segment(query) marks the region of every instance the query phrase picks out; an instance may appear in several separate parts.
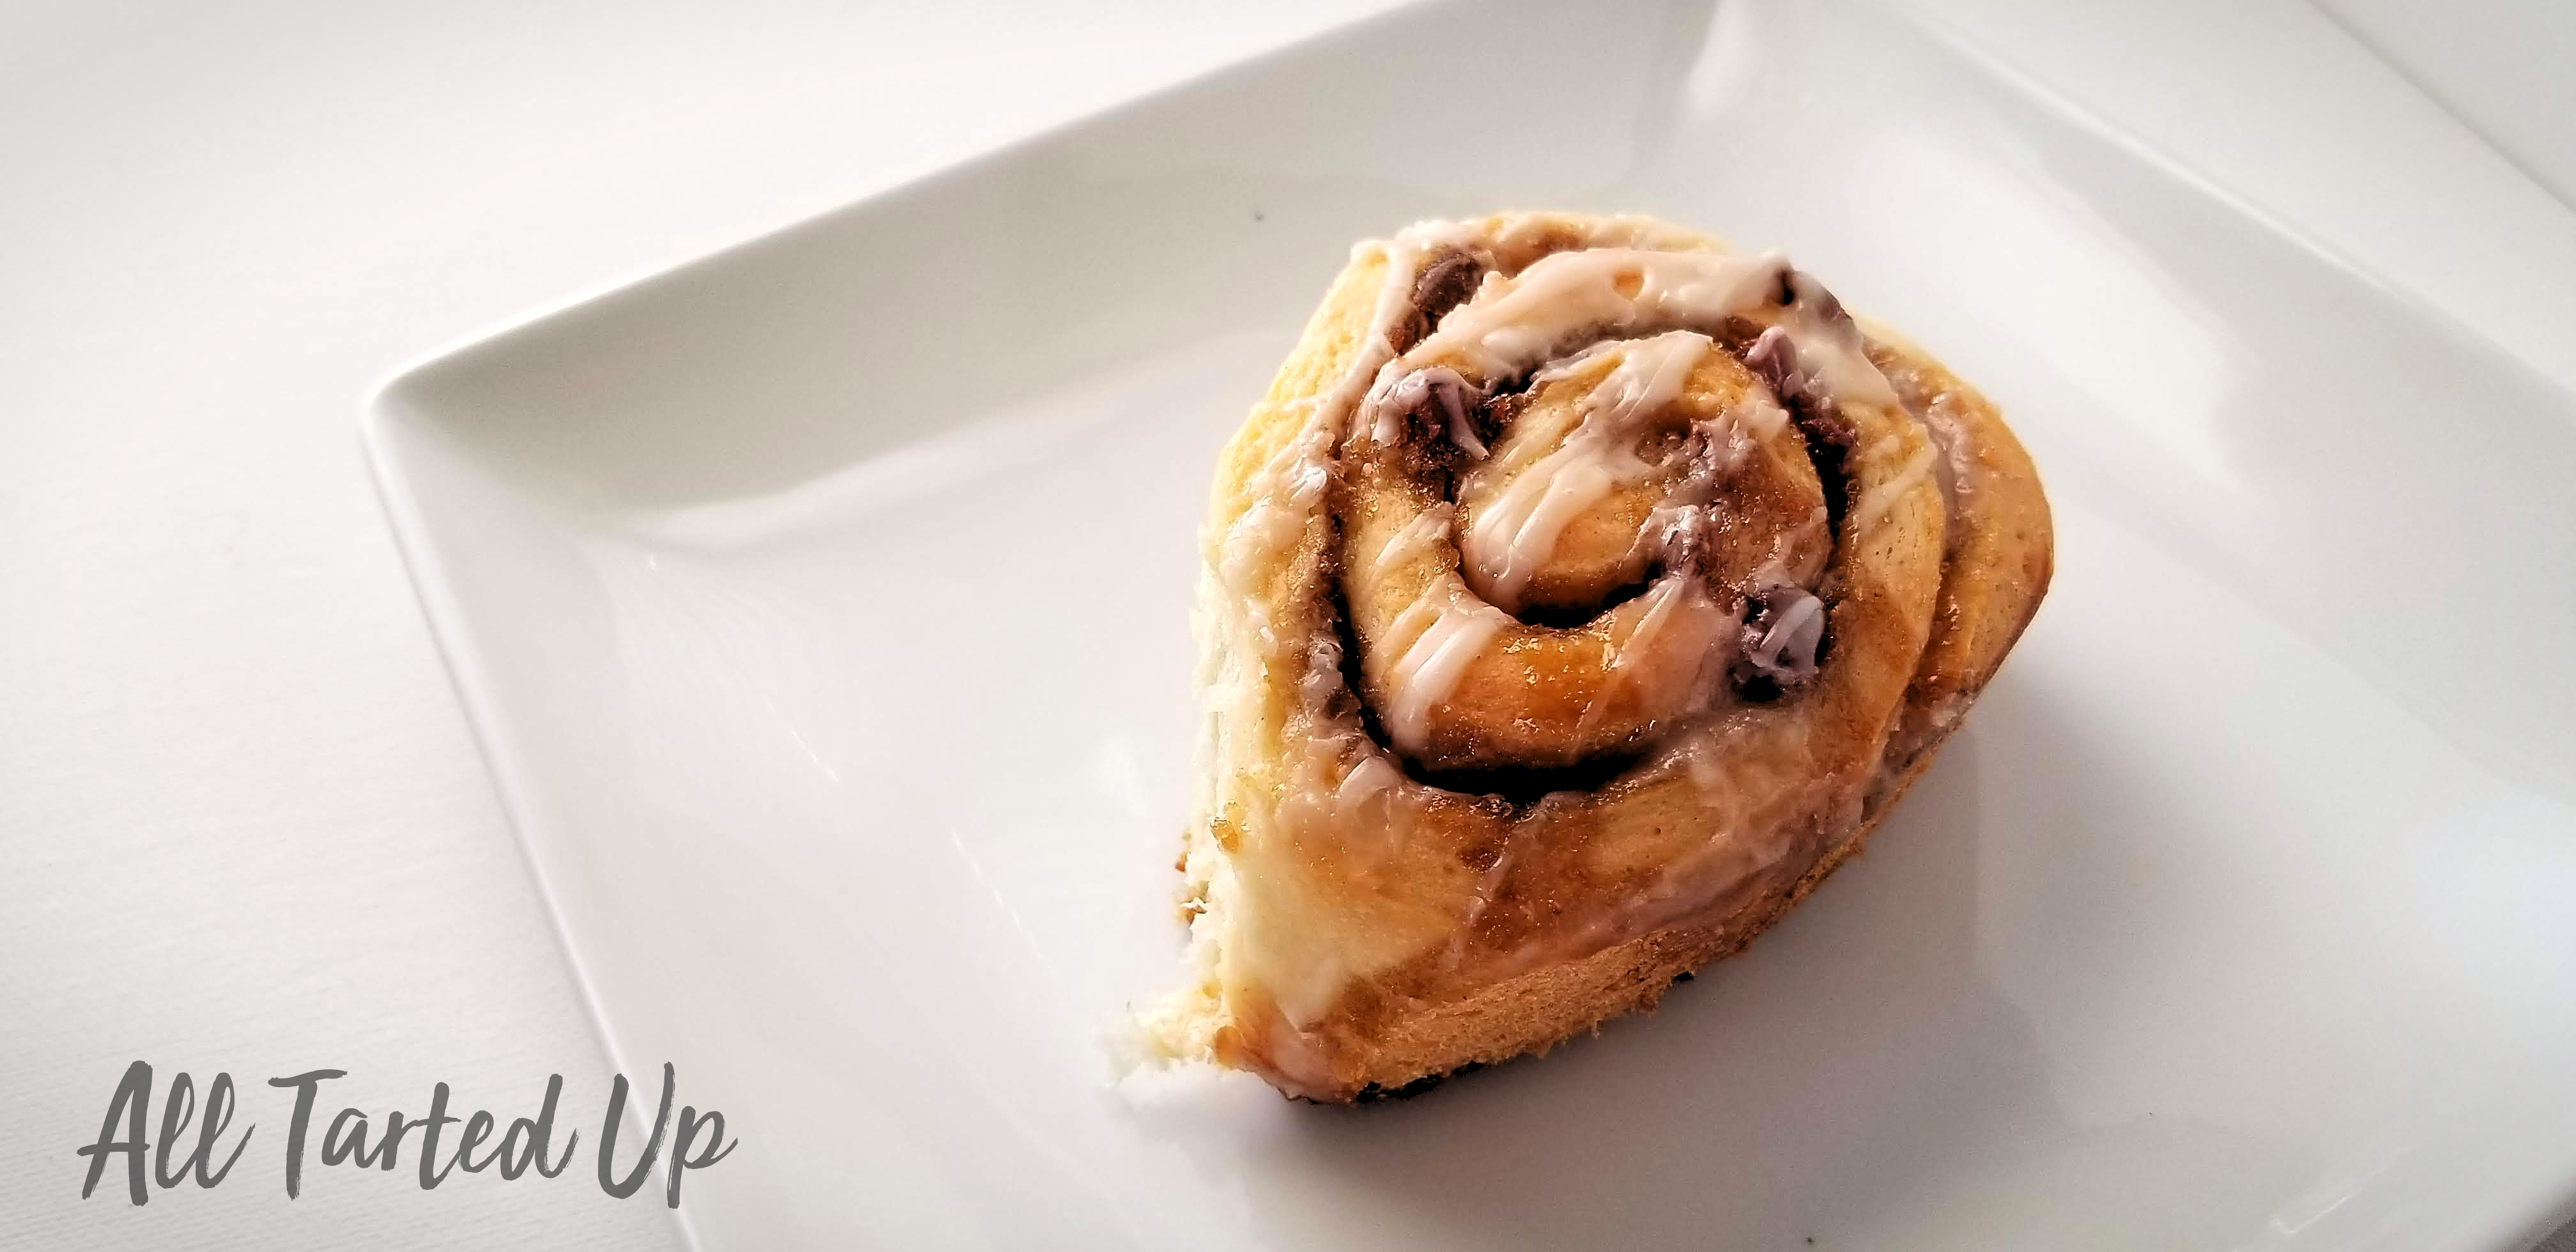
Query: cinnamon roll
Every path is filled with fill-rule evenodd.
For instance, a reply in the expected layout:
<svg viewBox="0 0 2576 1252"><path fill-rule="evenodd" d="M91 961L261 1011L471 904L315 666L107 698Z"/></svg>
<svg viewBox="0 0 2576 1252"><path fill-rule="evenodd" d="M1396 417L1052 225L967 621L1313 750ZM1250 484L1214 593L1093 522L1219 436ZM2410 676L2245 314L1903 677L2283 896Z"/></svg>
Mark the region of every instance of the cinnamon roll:
<svg viewBox="0 0 2576 1252"><path fill-rule="evenodd" d="M1459 1068L1538 1051L1657 999L1681 974L1741 948L1862 844L1990 678L2038 605L2051 572L2050 513L2029 459L1990 403L1916 347L1847 313L1824 287L1777 255L1747 256L1655 219L1541 213L1423 224L1357 248L1267 393L1219 458L1196 621L1206 719L1202 777L1181 860L1194 982L1143 1019L1155 1051L1254 1071L1290 1095L1334 1102L1407 1091Z"/></svg>

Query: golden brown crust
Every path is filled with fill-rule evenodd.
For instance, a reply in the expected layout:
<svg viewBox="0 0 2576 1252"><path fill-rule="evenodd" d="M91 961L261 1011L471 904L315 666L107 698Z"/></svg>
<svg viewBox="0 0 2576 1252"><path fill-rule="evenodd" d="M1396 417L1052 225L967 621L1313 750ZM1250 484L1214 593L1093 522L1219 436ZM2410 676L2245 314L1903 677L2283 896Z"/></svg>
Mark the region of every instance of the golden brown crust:
<svg viewBox="0 0 2576 1252"><path fill-rule="evenodd" d="M1742 952L1844 864L1864 851L1868 838L1929 765L1941 739L1957 727L1954 720L1878 793L1861 825L1784 889L1759 897L1721 923L1670 927L1647 933L1575 961L1535 969L1457 1000L1405 1017L1369 1051L1360 1085L1298 1093L1317 1102L1341 1103L1416 1090L1427 1080L1525 1055L1541 1055L1622 1015L1657 1007L1666 991L1683 975Z"/></svg>
<svg viewBox="0 0 2576 1252"><path fill-rule="evenodd" d="M1956 427L1951 458L1957 473L1952 509L1955 540L1944 582L1935 626L1890 749L1890 762L1906 763L1918 753L1927 759L1950 722L1993 676L2037 610L2053 576L2053 527L2043 488L2028 454L1990 401L1917 346L1884 327L1871 326L1871 356L1915 411Z"/></svg>
<svg viewBox="0 0 2576 1252"><path fill-rule="evenodd" d="M2032 617L2050 574L2048 507L2026 455L1990 403L1917 348L1873 327L1865 350L1903 402L1901 409L1846 399L1845 510L1871 500L1872 516L1841 526L1829 596L1834 652L1813 690L1691 735L1692 756L1629 769L1587 789L1513 800L1404 779L1353 809L1362 763L1392 759L1383 741L1371 749L1314 692L1337 681L1314 649L1332 638L1350 571L1402 524L1371 511L1410 508L1363 431L1331 462L1343 432L1318 425L1372 349L1371 318L1402 273L1386 250L1363 252L1336 282L1271 389L1221 456L1207 545L1211 575L1202 631L1215 675L1218 761L1185 855L1186 915L1199 917L1204 984L1186 994L1192 1047L1304 1097L1338 1102L1549 1047L1621 1013L1653 1005L1676 976L1741 949L1853 853L1922 770ZM1555 649L1606 660L1640 614L1594 640L1542 631L1481 659L1497 671L1462 686L1459 713L1512 719L1514 687L1535 692L1516 729L1543 750L1600 692L1569 687L1563 717L1544 716ZM1658 223L1536 215L1473 224L1504 275L1552 252L1618 241L1663 249L1709 250L1708 240ZM1394 697L1382 638L1395 614L1369 608L1357 639L1378 717ZM1393 609L1416 602L1461 559L1451 545L1389 593ZM1284 508L1301 465L1338 464L1306 513ZM1739 393L1743 367L1721 356L1702 385ZM1456 759L1480 760L1489 743L1452 744ZM1738 357L1760 324L1724 335ZM1532 746L1512 740L1499 755L1525 761ZM1449 750L1418 747L1411 770ZM1245 536L1277 548L1244 558ZM1356 610L1374 587L1346 588ZM1920 472L1937 458L1939 491Z"/></svg>

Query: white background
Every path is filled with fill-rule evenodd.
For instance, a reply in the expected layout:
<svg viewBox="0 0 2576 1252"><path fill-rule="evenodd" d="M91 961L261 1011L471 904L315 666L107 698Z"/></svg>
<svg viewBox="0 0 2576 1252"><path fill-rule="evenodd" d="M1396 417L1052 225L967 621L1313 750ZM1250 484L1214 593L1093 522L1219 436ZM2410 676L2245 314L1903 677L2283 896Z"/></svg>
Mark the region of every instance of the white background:
<svg viewBox="0 0 2576 1252"><path fill-rule="evenodd" d="M351 1071L325 1101L419 1114L435 1081L504 1119L531 1111L549 1072L566 1076L565 1122L591 1143L609 1080L582 998L493 796L364 475L353 424L364 391L402 361L496 323L886 187L973 152L1381 7L1373 0L1254 9L1170 0L1099 7L770 3L698 9L592 0L395 6L252 0L224 7L38 3L0 11L0 1244L49 1247L671 1247L678 1237L658 1202L604 1198L583 1152L563 1179L460 1177L425 1195L409 1175L314 1171L292 1205L279 1190L284 1104L265 1078L325 1066ZM2563 72L2576 10L2542 1L2059 5L1933 0L1937 19L2395 286L2444 308L2566 386L2576 384L2576 91ZM249 1083L237 1123L260 1126L233 1178L128 1208L113 1177L83 1203L79 1158L127 1062Z"/></svg>

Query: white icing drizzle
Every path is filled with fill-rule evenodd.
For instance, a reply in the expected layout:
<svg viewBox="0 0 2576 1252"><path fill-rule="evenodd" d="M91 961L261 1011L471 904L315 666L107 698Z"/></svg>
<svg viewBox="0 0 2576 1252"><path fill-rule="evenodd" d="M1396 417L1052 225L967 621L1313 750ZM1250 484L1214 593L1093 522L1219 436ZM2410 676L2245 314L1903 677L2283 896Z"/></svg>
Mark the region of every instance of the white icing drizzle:
<svg viewBox="0 0 2576 1252"><path fill-rule="evenodd" d="M1677 330L1639 341L1609 345L1621 358L1583 399L1576 428L1559 447L1517 474L1491 508L1481 511L1464 537L1463 553L1484 577L1489 596L1504 609L1516 609L1530 580L1552 555L1565 526L1620 486L1644 477L1657 467L1636 457L1631 442L1639 424L1677 400L1694 368L1713 345L1707 335ZM1577 364L1572 361L1536 376L1541 382L1566 376Z"/></svg>
<svg viewBox="0 0 2576 1252"><path fill-rule="evenodd" d="M1383 371L1367 395L1367 404L1377 412L1370 431L1372 440L1383 445L1394 441L1400 431L1402 415L1429 398L1440 404L1446 436L1472 458L1481 459L1489 452L1474 432L1468 413L1467 386L1454 371L1436 367L1410 373Z"/></svg>
<svg viewBox="0 0 2576 1252"><path fill-rule="evenodd" d="M1789 265L1775 253L1756 257L1611 248L1555 253L1530 265L1490 299L1463 304L1398 364L1418 365L1461 358L1486 378L1502 377L1537 361L1573 332L1595 328L1622 329L1653 318L1708 323L1756 306L1777 289ZM1622 278L1634 282L1634 296L1618 290Z"/></svg>
<svg viewBox="0 0 2576 1252"><path fill-rule="evenodd" d="M1864 336L1851 319L1832 317L1827 310L1837 307L1823 288L1801 272L1792 281L1797 298L1780 323L1796 349L1799 366L1827 394L1842 400L1863 402L1889 408L1901 408L1901 400L1884 375L1866 356Z"/></svg>
<svg viewBox="0 0 2576 1252"><path fill-rule="evenodd" d="M1453 692L1469 666L1511 619L1491 606L1458 596L1454 583L1442 583L1452 591L1444 598L1436 589L1398 618L1394 634L1427 610L1433 618L1415 637L1391 670L1389 685L1391 696L1385 714L1388 733L1402 751L1417 753L1425 749L1430 711Z"/></svg>
<svg viewBox="0 0 2576 1252"><path fill-rule="evenodd" d="M1250 609L1246 623L1265 655L1275 654L1280 641L1248 585L1254 573L1295 543L1304 530L1305 515L1329 481L1328 455L1343 421L1395 354L1390 333L1397 321L1410 313L1410 297L1422 254L1435 245L1463 246L1473 238L1469 227L1462 223L1426 222L1407 229L1392 240L1364 242L1353 249L1355 258L1373 250L1385 256L1385 267L1370 325L1348 369L1329 392L1288 402L1307 411L1306 424L1271 457L1247 484L1251 501L1220 538L1217 576L1238 594L1235 602Z"/></svg>
<svg viewBox="0 0 2576 1252"><path fill-rule="evenodd" d="M1765 633L1747 651L1747 661L1767 674L1790 670L1789 679L1813 673L1813 657L1824 628L1824 605L1817 596L1800 591ZM1781 664L1784 655L1792 659L1788 665Z"/></svg>
<svg viewBox="0 0 2576 1252"><path fill-rule="evenodd" d="M1449 531L1454 514L1454 505L1444 501L1425 509L1387 539L1368 567L1366 576L1372 584L1386 577L1396 565Z"/></svg>
<svg viewBox="0 0 2576 1252"><path fill-rule="evenodd" d="M1476 924L1507 880L1521 843L1521 832L1516 831L1506 841L1494 864L1481 874L1474 894L1467 905L1460 923L1453 932L1445 953L1447 963L1453 968L1463 956L1466 944Z"/></svg>
<svg viewBox="0 0 2576 1252"><path fill-rule="evenodd" d="M1901 495L1922 482L1932 470L1938 452L1928 438L1895 474L1864 492L1852 510L1855 531L1865 531L1876 525Z"/></svg>
<svg viewBox="0 0 2576 1252"><path fill-rule="evenodd" d="M1603 682L1580 719L1567 749L1570 757L1579 752L1606 709L1634 669L1631 659L1645 653L1674 617L1684 598L1701 593L1691 579L1667 574L1648 591L1648 606L1626 638L1614 645L1606 662Z"/></svg>
<svg viewBox="0 0 2576 1252"><path fill-rule="evenodd" d="M1779 324L1797 350L1801 368L1834 398L1891 407L1898 405L1897 393L1864 352L1864 337L1818 283L1795 271L1775 252L1757 256L1597 247L1549 255L1450 313L1437 330L1390 367L1403 372L1442 359L1459 359L1483 377L1498 378L1537 362L1573 332L1596 328L1616 332L1653 319L1707 325L1766 303L1787 279L1796 297ZM1623 279L1636 287L1632 296L1618 290Z"/></svg>
<svg viewBox="0 0 2576 1252"><path fill-rule="evenodd" d="M1694 788L1704 796L1717 793L1727 786L1728 779L1721 763L1715 758L1715 754L1704 745L1694 744L1682 759Z"/></svg>
<svg viewBox="0 0 2576 1252"><path fill-rule="evenodd" d="M1367 753L1354 764L1335 790L1334 805L1345 818L1356 816L1368 802L1396 786L1401 780L1401 772L1383 757L1374 753Z"/></svg>
<svg viewBox="0 0 2576 1252"><path fill-rule="evenodd" d="M1931 473L1941 494L1945 519L1949 522L1945 534L1945 554L1956 550L1969 531L1958 523L1964 502L1974 494L1977 484L1977 466L1971 441L1960 426L1956 414L1949 411L1946 402L1951 398L1945 393L1934 397L1930 403L1912 411L1937 452Z"/></svg>
<svg viewBox="0 0 2576 1252"><path fill-rule="evenodd" d="M1769 397L1756 392L1745 396L1730 407L1725 415L1728 422L1758 440L1767 440L1788 425L1791 419L1786 409Z"/></svg>
<svg viewBox="0 0 2576 1252"><path fill-rule="evenodd" d="M1813 508L1806 521L1782 531L1774 537L1767 558L1752 574L1748 583L1755 586L1780 585L1815 586L1830 555L1829 513L1823 505Z"/></svg>
<svg viewBox="0 0 2576 1252"><path fill-rule="evenodd" d="M1614 345L1621 359L1585 399L1586 416L1598 413L1614 424L1627 424L1672 402L1681 393L1691 371L1714 344L1705 334L1683 330ZM1540 379L1564 375L1558 370L1541 371Z"/></svg>
<svg viewBox="0 0 2576 1252"><path fill-rule="evenodd" d="M1352 250L1355 261L1373 250L1384 257L1384 273L1368 331L1363 340L1359 357L1328 399L1327 410L1345 410L1367 391L1372 381L1384 382L1380 371L1396 356L1391 334L1393 327L1412 313L1411 298L1426 255L1440 248L1471 249L1480 240L1473 224L1465 222L1431 220L1414 223L1388 240L1363 242ZM1497 246L1509 246L1511 227L1490 240ZM1495 276L1489 270L1484 281L1489 284ZM1517 228L1535 223L1514 223Z"/></svg>
<svg viewBox="0 0 2576 1252"><path fill-rule="evenodd" d="M1241 590L1245 576L1264 559L1293 544L1306 521L1305 514L1320 497L1329 480L1329 471L1322 461L1318 425L1310 419L1310 425L1280 447L1251 479L1252 502L1228 529L1222 544L1226 567L1222 570L1229 585Z"/></svg>

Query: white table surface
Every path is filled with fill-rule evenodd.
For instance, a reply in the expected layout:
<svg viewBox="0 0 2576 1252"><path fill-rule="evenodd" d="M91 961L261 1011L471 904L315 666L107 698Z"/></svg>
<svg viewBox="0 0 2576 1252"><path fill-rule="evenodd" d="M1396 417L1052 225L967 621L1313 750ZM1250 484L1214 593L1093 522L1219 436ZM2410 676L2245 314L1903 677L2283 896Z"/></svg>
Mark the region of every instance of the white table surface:
<svg viewBox="0 0 2576 1252"><path fill-rule="evenodd" d="M403 1174L310 1170L301 1200L279 1190L280 1106L265 1078L323 1066L349 1070L325 1103L418 1112L434 1082L509 1119L563 1073L569 1123L596 1122L608 1076L585 1004L484 773L367 482L353 431L358 400L392 366L464 335L852 199L1015 137L1382 7L1378 0L1258 8L1137 0L1084 12L1010 1L684 6L599 0L421 5L264 0L214 7L39 1L0 10L0 1245L115 1248L672 1248L678 1233L657 1201L602 1196L583 1156L563 1179L459 1177L426 1194ZM2442 308L2572 391L2576 386L2576 111L2562 64L2576 24L2551 0L2124 3L1919 0L1937 21L2389 285ZM167 1191L135 1210L110 1183L80 1201L81 1159L123 1067L140 1057L160 1073L230 1071L262 1136L223 1187ZM2248 56L2257 29L2300 51Z"/></svg>

